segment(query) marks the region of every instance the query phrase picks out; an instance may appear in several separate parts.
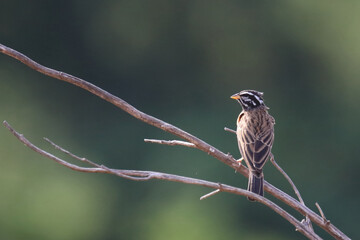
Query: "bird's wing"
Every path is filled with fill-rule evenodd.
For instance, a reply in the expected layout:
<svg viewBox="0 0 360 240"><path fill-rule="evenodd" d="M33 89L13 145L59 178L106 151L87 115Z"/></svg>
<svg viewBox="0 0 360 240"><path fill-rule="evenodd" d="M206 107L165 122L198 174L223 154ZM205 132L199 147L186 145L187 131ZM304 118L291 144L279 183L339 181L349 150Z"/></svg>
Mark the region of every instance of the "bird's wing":
<svg viewBox="0 0 360 240"><path fill-rule="evenodd" d="M270 129L266 132L262 133L260 136L256 136L246 129L242 129L240 133L242 139L242 143L240 147L240 151L248 166L250 170L257 171L261 170L268 159L269 155L270 155L274 134L272 129Z"/></svg>

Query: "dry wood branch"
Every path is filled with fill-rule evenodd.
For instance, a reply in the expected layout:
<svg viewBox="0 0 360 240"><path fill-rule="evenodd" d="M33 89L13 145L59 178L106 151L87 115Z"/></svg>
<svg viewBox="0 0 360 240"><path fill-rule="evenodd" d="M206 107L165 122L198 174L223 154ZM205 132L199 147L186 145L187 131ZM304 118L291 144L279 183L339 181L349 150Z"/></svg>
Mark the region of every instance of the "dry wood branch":
<svg viewBox="0 0 360 240"><path fill-rule="evenodd" d="M327 219L324 214L319 204L316 202L315 204L319 211L323 219L326 224L330 224L330 220Z"/></svg>
<svg viewBox="0 0 360 240"><path fill-rule="evenodd" d="M163 121L140 111L125 101L94 85L84 80L66 73L62 72L43 66L24 55L12 49L0 44L0 52L12 57L20 61L31 68L39 72L51 77L70 83L84 89L109 102L136 118L148 124L152 125L186 140L196 145L198 149L203 151L216 158L229 166L246 175L248 174L246 169L241 169L235 159L230 158L216 148L208 144L202 140L188 133L181 129Z"/></svg>
<svg viewBox="0 0 360 240"><path fill-rule="evenodd" d="M285 178L289 183L293 189L299 200L304 206L305 204L301 196L301 195L296 186L286 172L279 166L275 160L273 155L271 155L270 160L272 163L276 168Z"/></svg>
<svg viewBox="0 0 360 240"><path fill-rule="evenodd" d="M285 178L289 183L293 189L300 202L303 206L306 206L305 203L302 198L301 195L296 186L293 182L292 180L288 175L277 163L272 153L270 159L270 160L275 167ZM311 221L308 216L309 215L305 215L305 225L306 223L308 227L313 230L312 223L311 225Z"/></svg>
<svg viewBox="0 0 360 240"><path fill-rule="evenodd" d="M232 133L236 134L236 131L232 129L225 127L224 126L224 130Z"/></svg>
<svg viewBox="0 0 360 240"><path fill-rule="evenodd" d="M118 176L124 178L131 180L138 181L144 181L149 180L149 176L146 176L134 177L130 175L124 174L118 171L116 171L107 167L106 166L97 164L91 161L86 158L82 157L78 157L78 156L66 150L54 143L50 140L48 138L44 138L44 140L48 142L56 149L67 154L77 160L81 161L98 168L106 170L107 172ZM11 128L11 126L6 122L3 123L9 128Z"/></svg>
<svg viewBox="0 0 360 240"><path fill-rule="evenodd" d="M82 88L103 99L111 103L136 118L146 123L161 129L185 140L195 145L199 149L203 151L236 170L238 172L247 177L248 175L248 170L237 162L230 154L226 154L200 139L192 135L181 129L163 121L140 111L121 99L98 87L84 80L63 72L57 71L39 64L23 54L1 44L0 45L0 52L18 60L29 67L45 75L64 81ZM265 181L264 186L264 190L300 213L305 216L308 215L312 222L316 224L322 228L332 236L337 239L349 239L347 236L332 224L325 224L321 216L320 216L290 196L269 183ZM73 165L72 167L78 171L93 172L106 172L106 170L99 168L92 168L88 169ZM63 160L57 158L49 153L48 157L60 163ZM41 149L37 149L40 153ZM251 198L257 198L252 196L251 196Z"/></svg>
<svg viewBox="0 0 360 240"><path fill-rule="evenodd" d="M179 145L180 146L184 146L194 148L198 148L193 143L185 142L186 141L172 140L165 140L149 139L144 139L144 142L153 143L161 144L166 145L175 146Z"/></svg>
<svg viewBox="0 0 360 240"><path fill-rule="evenodd" d="M296 186L288 175L277 163L274 157L271 153L270 160L277 170L282 174L292 187L300 202L303 206L306 206L301 196L301 195ZM307 214L305 216L305 220L303 221L302 222L308 226L308 228L312 230L313 232L313 228L311 222L311 221ZM226 127L225 126L224 130L229 132L237 134L236 131Z"/></svg>
<svg viewBox="0 0 360 240"><path fill-rule="evenodd" d="M219 189L217 189L209 193L204 195L201 197L200 196L200 200L203 200L212 196L222 191Z"/></svg>
<svg viewBox="0 0 360 240"><path fill-rule="evenodd" d="M221 191L253 198L257 201L269 207L296 227L296 229L310 239L322 240L321 238L312 231L311 231L303 224L277 205L269 200L261 196L248 191L225 184L221 184L204 180L187 177L159 172L149 171L125 170L115 169L111 169L103 165L97 164L85 158L80 157L62 148L46 138L44 139L47 141L57 149L80 161L85 162L95 167L96 168L88 168L82 167L72 164L53 155L37 147L10 126L5 120L3 124L10 132L29 148L42 155L49 158L62 165L76 171L93 173L97 172L111 174L134 181L145 181L153 179L157 179L162 180L202 186L215 189L216 190L204 196L203 199L213 195Z"/></svg>
<svg viewBox="0 0 360 240"><path fill-rule="evenodd" d="M288 175L277 163L272 153L270 159L270 160L275 167L285 178L289 183L293 189L300 202L303 206L306 206L301 196L301 195L296 186ZM302 222L308 226L308 228L312 230L313 232L313 228L311 222L311 221L308 215L306 213L304 222L303 220ZM236 131L233 130L226 127L225 126L224 130L229 132L237 134Z"/></svg>

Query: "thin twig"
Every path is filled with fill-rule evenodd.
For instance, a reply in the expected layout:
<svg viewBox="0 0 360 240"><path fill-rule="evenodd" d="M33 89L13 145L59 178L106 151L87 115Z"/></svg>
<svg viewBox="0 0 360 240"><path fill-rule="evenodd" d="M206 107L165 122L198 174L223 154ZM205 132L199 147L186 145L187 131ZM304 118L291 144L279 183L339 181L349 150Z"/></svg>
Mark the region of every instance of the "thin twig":
<svg viewBox="0 0 360 240"><path fill-rule="evenodd" d="M200 200L203 200L216 194L220 192L222 190L219 189L217 189L209 193L204 195L201 197L200 196Z"/></svg>
<svg viewBox="0 0 360 240"><path fill-rule="evenodd" d="M278 169L290 184L292 187L300 202L303 206L306 206L301 196L301 195L296 186L291 179L286 173L277 163L275 160L273 155L271 153L271 155L270 159L273 165ZM312 226L311 221L308 215L306 213L304 224L307 225L313 232L313 228ZM224 130L236 134L236 131L225 127Z"/></svg>
<svg viewBox="0 0 360 240"><path fill-rule="evenodd" d="M295 185L291 179L286 173L277 163L275 160L273 155L271 154L270 160L272 163L276 168L286 179L289 182L293 189L301 204L305 205L305 204L300 194L300 193Z"/></svg>
<svg viewBox="0 0 360 240"><path fill-rule="evenodd" d="M236 131L232 129L225 127L224 126L224 130L232 133L236 134Z"/></svg>
<svg viewBox="0 0 360 240"><path fill-rule="evenodd" d="M273 155L271 153L271 157L270 159L272 163L283 175L290 184L292 187L300 202L303 206L306 206L296 186L291 179L286 173L276 162ZM303 222L309 229L313 231L313 227L312 226L311 221L308 215L306 213L305 217L305 221ZM236 134L236 131L225 127L224 130Z"/></svg>
<svg viewBox="0 0 360 240"><path fill-rule="evenodd" d="M159 119L140 111L122 99L84 80L66 73L55 70L41 65L23 54L5 46L0 43L0 52L12 57L20 61L29 67L41 73L46 75L72 84L90 92L95 95L111 103L136 118L148 124L159 128L196 145L198 149L203 151L216 158L232 168L236 169L239 167L235 159L228 158L227 155L216 148L187 132L177 127ZM239 169L237 170L247 176L247 170L243 169Z"/></svg>
<svg viewBox="0 0 360 240"><path fill-rule="evenodd" d="M273 155L271 153L271 155L270 159L272 163L282 174L290 184L292 187L300 202L303 206L306 206L301 196L301 195L296 186L291 179L286 173L277 163L275 160ZM312 230L313 232L313 228L311 222L311 221L308 215L306 213L304 224L308 226L308 228ZM236 131L225 127L224 130L236 134Z"/></svg>
<svg viewBox="0 0 360 240"><path fill-rule="evenodd" d="M165 140L149 139L144 139L144 142L152 143L161 144L167 145L174 146L178 145L183 146L194 148L197 148L195 144L189 142L176 140Z"/></svg>
<svg viewBox="0 0 360 240"><path fill-rule="evenodd" d="M274 166L278 169L290 184L292 187L300 202L300 204L301 202L304 206L305 204L300 194L300 193L295 185L291 179L286 173L277 163L275 160L273 155L271 154L270 160ZM225 127L224 130L230 132L235 133L236 135L236 131Z"/></svg>
<svg viewBox="0 0 360 240"><path fill-rule="evenodd" d="M98 172L113 174L130 180L139 181L146 181L152 179L157 179L182 183L202 186L215 189L220 191L219 186L222 191L252 198L270 208L283 217L296 227L300 232L310 239L322 240L319 236L313 232L309 231L304 225L280 207L271 201L257 194L238 188L229 185L217 183L199 179L164 173L159 172L147 171L125 170L111 169L103 165L99 165L85 158L81 158L62 148L49 140L46 140L50 143L57 149L68 154L78 160L88 163L97 168L86 168L71 164L37 147L10 126L5 120L3 124L10 132L29 148L44 156L49 158L64 166L76 171L87 172L91 173Z"/></svg>
<svg viewBox="0 0 360 240"><path fill-rule="evenodd" d="M315 204L320 213L320 215L321 215L323 219L326 224L330 224L330 220L327 219L324 214L319 204L316 202Z"/></svg>
<svg viewBox="0 0 360 240"><path fill-rule="evenodd" d="M288 175L277 163L274 158L273 154L271 154L270 160L272 163L276 168L285 178L289 183L293 189L295 193L298 198L300 203L304 206L306 206L305 203L302 198L301 195L296 186L293 182L292 180ZM306 213L305 218L305 223L313 232L313 228L311 222L311 221L308 215Z"/></svg>
<svg viewBox="0 0 360 240"><path fill-rule="evenodd" d="M78 157L78 156L61 147L53 142L47 138L44 138L44 140L48 142L57 149L80 161L87 163L92 166L106 170L108 172L118 176L124 178L131 180L138 181L144 181L149 180L149 176L133 177L115 170L107 168L106 166L97 164L91 161L86 158L82 157Z"/></svg>
<svg viewBox="0 0 360 240"><path fill-rule="evenodd" d="M43 74L69 83L88 91L97 96L111 103L136 118L150 125L154 126L181 138L196 145L197 148L207 153L227 165L231 167L244 176L248 178L248 169L242 166L230 155L224 153L209 144L179 128L138 110L128 103L104 90L84 80L66 73L46 67L38 63L21 53L4 45L0 44L0 52L18 60L29 67ZM305 216L308 215L311 220L326 231L336 239L349 239L347 236L332 224L325 224L320 216L310 209L300 203L290 196L269 183L265 181L264 184L264 190ZM105 169L91 169L91 172L101 172Z"/></svg>

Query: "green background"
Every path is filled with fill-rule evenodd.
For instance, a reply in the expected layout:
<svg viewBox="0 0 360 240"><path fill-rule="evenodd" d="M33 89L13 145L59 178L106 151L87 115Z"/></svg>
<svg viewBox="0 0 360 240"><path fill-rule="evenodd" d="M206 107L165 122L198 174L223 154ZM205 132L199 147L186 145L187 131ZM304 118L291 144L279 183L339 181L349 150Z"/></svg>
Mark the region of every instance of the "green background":
<svg viewBox="0 0 360 240"><path fill-rule="evenodd" d="M0 41L47 66L82 78L118 96L143 111L186 130L222 150L239 158L235 136L223 130L225 126L235 129L235 120L241 109L229 96L243 89L254 89L265 92L265 101L276 120L274 152L277 161L293 179L308 206L315 211L315 202L319 203L328 218L351 238L360 238L358 229L359 197L360 73L360 1L354 1L182 1L93 1L15 1L0 1ZM306 239L291 224L263 205L248 202L245 198L224 193L199 202L199 197L211 191L201 187L160 181L134 182L109 175L80 173L69 170L31 151L1 126L0 134L0 239L224 239ZM44 136L76 154L113 168L152 170L199 178L246 188L247 179L215 159L197 150L144 143L143 138L174 139L172 135L138 121L110 104L76 87L40 74L11 58L0 54L0 120L6 120L16 129L40 147L69 160L42 140ZM264 169L266 180L294 196L286 180L268 163ZM322 229L314 228L324 239L331 239ZM280 204L300 219L299 214Z"/></svg>

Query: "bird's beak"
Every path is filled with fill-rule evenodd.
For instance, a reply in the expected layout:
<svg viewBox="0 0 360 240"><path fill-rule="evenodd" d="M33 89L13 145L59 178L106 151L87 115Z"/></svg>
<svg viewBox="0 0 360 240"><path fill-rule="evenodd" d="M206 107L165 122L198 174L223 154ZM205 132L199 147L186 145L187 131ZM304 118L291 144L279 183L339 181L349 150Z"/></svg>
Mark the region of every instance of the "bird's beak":
<svg viewBox="0 0 360 240"><path fill-rule="evenodd" d="M231 98L236 100L240 99L240 97L238 93L235 94L230 97Z"/></svg>

